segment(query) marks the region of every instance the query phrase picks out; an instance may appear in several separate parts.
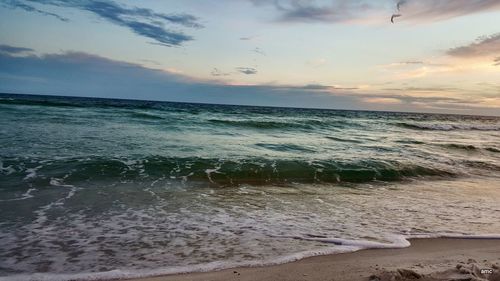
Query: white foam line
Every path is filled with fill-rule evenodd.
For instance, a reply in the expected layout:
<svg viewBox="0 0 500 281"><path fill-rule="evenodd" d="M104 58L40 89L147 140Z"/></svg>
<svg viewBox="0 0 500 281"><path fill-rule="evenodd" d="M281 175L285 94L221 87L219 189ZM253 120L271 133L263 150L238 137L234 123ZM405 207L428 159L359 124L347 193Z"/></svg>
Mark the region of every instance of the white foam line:
<svg viewBox="0 0 500 281"><path fill-rule="evenodd" d="M338 238L322 238L316 237L294 236L274 236L274 235L270 237L281 238L288 238L304 240L309 241L315 241L336 244L334 245L343 246L358 247L361 249L366 249L370 248L374 249L391 248L404 248L410 246L410 242L403 236L388 236L393 243L384 243L365 240L354 240Z"/></svg>
<svg viewBox="0 0 500 281"><path fill-rule="evenodd" d="M38 170L43 167L42 166L38 166L34 168L30 168L26 170L27 174L23 179L25 181L36 177L37 175L37 170Z"/></svg>
<svg viewBox="0 0 500 281"><path fill-rule="evenodd" d="M9 175L13 173L17 171L11 166L13 165L10 165L6 167L3 166L3 162L4 161L0 160L0 172L5 174L8 175Z"/></svg>
<svg viewBox="0 0 500 281"><path fill-rule="evenodd" d="M149 270L114 270L106 272L90 273L62 274L41 273L12 275L7 277L0 277L0 281L57 281L80 280L106 280L123 279L147 277L167 275L187 273L216 271L239 267L252 267L276 265L296 261L308 257L322 255L335 254L355 251L356 249L349 248L343 249L330 248L321 250L302 252L267 260L260 261L238 262L213 262L205 264L185 266L179 266Z"/></svg>
<svg viewBox="0 0 500 281"><path fill-rule="evenodd" d="M0 200L0 202L17 201L23 200L35 197L30 193L38 189L34 188L31 188L26 191L26 192L21 195L21 197L12 199L6 199Z"/></svg>
<svg viewBox="0 0 500 281"><path fill-rule="evenodd" d="M376 248L382 249L393 248L401 248L410 247L410 242L406 239L425 238L449 238L472 239L500 239L500 234L464 235L457 235L437 234L435 235L426 235L404 236L400 235L389 236L395 241L392 243L385 243L361 240L353 240L337 238L319 238L296 236L273 236L277 238L285 238L302 239L312 241L319 241L327 243L333 243L338 246L325 248L320 250L305 251L275 258L259 261L237 262L213 262L205 264L185 266L179 266L160 268L149 270L115 270L104 272L96 272L69 274L54 274L46 273L22 274L0 277L0 281L43 281L96 280L109 280L138 278L167 275L200 272L208 272L240 267L253 267L277 265L297 261L309 257L354 252L365 249Z"/></svg>
<svg viewBox="0 0 500 281"><path fill-rule="evenodd" d="M56 178L52 178L50 181L50 185L59 187L63 187L70 188L70 189L67 195L63 200L65 199L69 199L74 196L74 195L79 188L76 188L78 187L72 185L68 185L61 183L61 180ZM62 200L60 199L57 201L59 202Z"/></svg>
<svg viewBox="0 0 500 281"><path fill-rule="evenodd" d="M66 196L48 204L41 207L37 210L33 212L38 215L35 221L36 223L41 224L48 220L46 215L47 211L51 209L54 206L64 204L65 200L72 198L79 188L75 187L77 186L61 184L60 179L54 178L53 177L50 181L50 185L60 187L62 187L71 188Z"/></svg>
<svg viewBox="0 0 500 281"><path fill-rule="evenodd" d="M434 238L440 238L461 239L500 239L500 234L487 234L471 235L445 234L441 234L437 233L439 234L418 235L413 235L406 237L409 239L424 239L429 238L427 239Z"/></svg>

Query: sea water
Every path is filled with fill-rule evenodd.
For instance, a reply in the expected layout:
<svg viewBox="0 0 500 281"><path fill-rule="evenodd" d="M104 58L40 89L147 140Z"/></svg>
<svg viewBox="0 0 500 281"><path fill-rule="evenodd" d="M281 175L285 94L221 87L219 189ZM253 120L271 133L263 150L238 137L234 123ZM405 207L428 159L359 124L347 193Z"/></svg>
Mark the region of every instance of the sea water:
<svg viewBox="0 0 500 281"><path fill-rule="evenodd" d="M258 107L19 95L0 95L0 280L59 280L131 277L281 263L309 256L354 251L366 248L406 247L410 237L497 237L500 232L500 118L495 117Z"/></svg>

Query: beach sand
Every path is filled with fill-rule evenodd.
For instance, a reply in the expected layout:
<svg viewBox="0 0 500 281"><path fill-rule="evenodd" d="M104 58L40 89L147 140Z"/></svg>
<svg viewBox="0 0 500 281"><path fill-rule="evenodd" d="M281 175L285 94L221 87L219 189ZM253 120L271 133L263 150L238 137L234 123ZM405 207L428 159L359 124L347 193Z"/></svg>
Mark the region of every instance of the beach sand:
<svg viewBox="0 0 500 281"><path fill-rule="evenodd" d="M350 253L313 257L290 263L265 267L243 268L237 268L205 273L194 273L135 279L133 281L202 281L217 280L226 281L270 280L274 281L283 280L297 281L302 280L352 281L359 280L388 280L491 280L500 281L500 239L443 239L411 239L411 247L400 249L371 249ZM485 272L481 274L481 269L491 270L492 273Z"/></svg>

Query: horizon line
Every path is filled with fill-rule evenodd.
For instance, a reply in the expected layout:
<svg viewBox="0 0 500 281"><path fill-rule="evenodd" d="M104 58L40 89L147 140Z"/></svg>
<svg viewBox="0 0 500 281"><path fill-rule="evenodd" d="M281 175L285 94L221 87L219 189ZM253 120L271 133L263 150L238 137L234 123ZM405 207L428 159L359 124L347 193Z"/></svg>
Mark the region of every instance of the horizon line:
<svg viewBox="0 0 500 281"><path fill-rule="evenodd" d="M414 111L402 111L380 110L356 109L325 108L311 107L298 107L288 106L266 105L237 104L194 102L163 100L134 99L128 98L115 98L105 97L83 96L70 96L58 94L42 94L10 93L0 92L0 96L3 95L31 96L40 97L76 98L110 100L133 101L155 102L166 103L176 103L183 104L204 105L227 106L257 107L264 108L279 108L290 109L313 110L343 111L348 112L384 113L399 114L426 114L431 115L454 116L486 117L500 118L500 115L489 115L469 114L447 113L426 112Z"/></svg>

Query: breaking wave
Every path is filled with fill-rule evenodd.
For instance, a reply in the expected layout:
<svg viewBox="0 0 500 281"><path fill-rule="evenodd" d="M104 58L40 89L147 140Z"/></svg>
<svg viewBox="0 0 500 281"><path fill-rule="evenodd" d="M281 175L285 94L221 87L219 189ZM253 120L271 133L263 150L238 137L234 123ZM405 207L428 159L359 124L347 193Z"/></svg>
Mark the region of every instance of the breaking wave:
<svg viewBox="0 0 500 281"><path fill-rule="evenodd" d="M500 131L500 124L496 123L496 124L481 124L476 125L468 124L428 124L406 123L401 123L396 124L401 127L417 130L423 130L446 131L461 130L482 131Z"/></svg>
<svg viewBox="0 0 500 281"><path fill-rule="evenodd" d="M406 178L429 176L448 177L457 176L455 172L442 169L392 161L363 160L359 161L332 161L321 160L315 161L293 160L274 160L261 158L249 159L225 159L192 157L188 158L174 158L154 156L136 160L100 157L63 159L50 161L43 161L43 167L37 169L37 178L25 177L34 169L18 168L25 167L24 162L29 162L33 165L39 165L31 159L27 161L11 160L3 160L4 164L13 168L19 176L31 181L37 181L45 179L65 177L67 182L75 182L93 180L131 180L147 178L165 178L175 180L199 182L208 182L212 184L223 186L231 186L243 184L252 184L256 185L269 184L304 183L336 183L340 182L359 183L374 181L400 181Z"/></svg>

